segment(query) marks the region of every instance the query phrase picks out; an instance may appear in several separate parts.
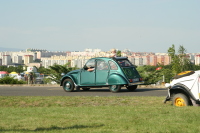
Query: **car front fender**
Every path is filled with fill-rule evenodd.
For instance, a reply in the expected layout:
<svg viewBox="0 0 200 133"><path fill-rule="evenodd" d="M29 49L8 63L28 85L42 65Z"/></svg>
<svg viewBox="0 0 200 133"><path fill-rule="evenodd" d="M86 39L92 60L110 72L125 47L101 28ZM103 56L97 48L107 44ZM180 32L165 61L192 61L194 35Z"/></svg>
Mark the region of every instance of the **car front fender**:
<svg viewBox="0 0 200 133"><path fill-rule="evenodd" d="M197 100L191 92L189 88L182 84L177 84L173 86L169 89L170 96L174 95L172 94L180 93L184 93L185 94L192 99L196 101Z"/></svg>
<svg viewBox="0 0 200 133"><path fill-rule="evenodd" d="M77 85L76 81L74 77L70 75L66 75L62 77L60 84L61 87L62 85L64 80L68 78L72 80L74 83L76 87Z"/></svg>

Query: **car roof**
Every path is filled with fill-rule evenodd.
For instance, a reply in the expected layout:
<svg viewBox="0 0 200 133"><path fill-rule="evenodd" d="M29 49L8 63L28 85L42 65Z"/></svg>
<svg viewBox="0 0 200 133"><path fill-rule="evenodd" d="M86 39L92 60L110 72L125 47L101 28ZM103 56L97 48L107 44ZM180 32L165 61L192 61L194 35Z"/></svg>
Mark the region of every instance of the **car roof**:
<svg viewBox="0 0 200 133"><path fill-rule="evenodd" d="M110 59L115 60L124 60L129 58L127 57L112 57L114 58L106 57L96 57L94 58L90 58L93 59L97 59L110 60Z"/></svg>
<svg viewBox="0 0 200 133"><path fill-rule="evenodd" d="M117 60L125 60L129 58L127 57L114 57L116 61Z"/></svg>

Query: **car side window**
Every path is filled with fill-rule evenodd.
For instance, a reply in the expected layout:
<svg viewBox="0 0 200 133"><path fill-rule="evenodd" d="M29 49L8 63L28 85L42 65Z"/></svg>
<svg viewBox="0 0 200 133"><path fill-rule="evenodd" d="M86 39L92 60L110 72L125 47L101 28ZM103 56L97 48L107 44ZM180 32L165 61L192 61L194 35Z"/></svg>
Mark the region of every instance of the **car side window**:
<svg viewBox="0 0 200 133"><path fill-rule="evenodd" d="M104 61L102 60L98 60L97 63L97 70L108 70L108 64Z"/></svg>
<svg viewBox="0 0 200 133"><path fill-rule="evenodd" d="M89 60L85 65L85 67L90 68L95 68L95 60L93 59Z"/></svg>
<svg viewBox="0 0 200 133"><path fill-rule="evenodd" d="M112 61L109 61L110 69L113 70L117 70L118 68L116 64Z"/></svg>

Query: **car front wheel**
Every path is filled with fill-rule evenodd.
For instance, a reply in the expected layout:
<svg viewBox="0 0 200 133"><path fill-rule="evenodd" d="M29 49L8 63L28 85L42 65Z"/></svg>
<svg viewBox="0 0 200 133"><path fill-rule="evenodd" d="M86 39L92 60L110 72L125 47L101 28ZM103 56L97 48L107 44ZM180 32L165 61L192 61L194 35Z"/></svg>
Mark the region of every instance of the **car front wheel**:
<svg viewBox="0 0 200 133"><path fill-rule="evenodd" d="M109 87L110 91L114 93L119 92L121 89L121 85L112 85L110 86Z"/></svg>
<svg viewBox="0 0 200 133"><path fill-rule="evenodd" d="M62 84L64 91L69 92L75 91L74 90L74 84L72 80L70 79L65 79L63 82L63 86Z"/></svg>
<svg viewBox="0 0 200 133"><path fill-rule="evenodd" d="M175 106L181 107L190 105L189 102L189 101L188 97L181 93L176 94L174 95L172 100L172 104Z"/></svg>

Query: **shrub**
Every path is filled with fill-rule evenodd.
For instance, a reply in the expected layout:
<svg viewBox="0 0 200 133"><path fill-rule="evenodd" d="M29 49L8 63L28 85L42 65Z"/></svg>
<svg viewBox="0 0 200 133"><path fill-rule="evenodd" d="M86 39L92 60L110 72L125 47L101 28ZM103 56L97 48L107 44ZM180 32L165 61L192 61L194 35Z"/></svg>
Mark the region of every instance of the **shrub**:
<svg viewBox="0 0 200 133"><path fill-rule="evenodd" d="M3 78L0 78L0 84L25 84L26 82L22 80L15 79L12 77L7 76Z"/></svg>

